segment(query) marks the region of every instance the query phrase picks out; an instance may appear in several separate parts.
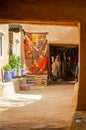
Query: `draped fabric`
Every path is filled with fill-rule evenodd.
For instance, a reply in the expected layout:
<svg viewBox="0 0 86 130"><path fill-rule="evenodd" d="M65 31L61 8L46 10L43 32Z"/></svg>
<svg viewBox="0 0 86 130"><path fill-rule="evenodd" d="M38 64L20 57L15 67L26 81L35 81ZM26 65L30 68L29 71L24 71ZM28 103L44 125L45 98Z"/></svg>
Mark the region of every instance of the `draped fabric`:
<svg viewBox="0 0 86 130"><path fill-rule="evenodd" d="M49 34L45 33L27 33L24 40L24 51L25 61L26 69L28 73L29 74L33 75L40 74L47 74L48 60L48 42L47 35Z"/></svg>

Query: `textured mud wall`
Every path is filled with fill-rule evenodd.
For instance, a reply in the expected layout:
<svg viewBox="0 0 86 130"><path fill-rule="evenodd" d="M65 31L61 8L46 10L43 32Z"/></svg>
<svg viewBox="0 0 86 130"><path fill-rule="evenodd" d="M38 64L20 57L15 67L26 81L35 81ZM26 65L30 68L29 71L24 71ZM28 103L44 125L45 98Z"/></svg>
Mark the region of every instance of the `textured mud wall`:
<svg viewBox="0 0 86 130"><path fill-rule="evenodd" d="M75 0L77 1L70 0L66 0L66 2L63 0L32 0L14 0L16 1L11 0L7 1L3 0L0 0L0 17L1 19L14 20L19 20L34 21L32 20L39 21L59 21L57 20L62 21L71 21L69 20L76 21L81 21L82 16L86 17L85 16L85 2L83 2L84 0L80 1L82 0Z"/></svg>
<svg viewBox="0 0 86 130"><path fill-rule="evenodd" d="M14 0L16 1L11 0L7 1L3 0L0 0L0 20L1 24L2 22L6 23L11 22L22 22L27 21L25 22L30 23L32 20L32 23L40 23L41 20L41 23L45 21L49 23L49 22L51 23L55 22L56 24L57 20L59 23L60 21L65 22L80 22L81 29L80 34L80 81L79 85L80 85L79 91L78 100L77 110L86 110L86 100L85 102L86 96L86 59L85 61L86 57L86 1L82 0L83 1L79 0L74 1L72 0L65 0L67 1L61 0L24 0Z"/></svg>

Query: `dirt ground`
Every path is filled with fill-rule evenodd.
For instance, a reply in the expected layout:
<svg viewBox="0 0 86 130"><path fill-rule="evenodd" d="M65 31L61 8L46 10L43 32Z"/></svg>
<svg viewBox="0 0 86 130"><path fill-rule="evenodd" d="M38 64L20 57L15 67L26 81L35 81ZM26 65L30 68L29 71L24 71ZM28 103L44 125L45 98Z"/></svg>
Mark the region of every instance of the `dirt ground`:
<svg viewBox="0 0 86 130"><path fill-rule="evenodd" d="M41 86L37 86L31 87L26 91L21 91L21 93L15 94L12 96L0 98L0 130L39 130L49 130L53 129L60 130L66 130L67 127L68 129L69 124L74 113L75 108L74 107L72 104L72 99L74 87L74 84L57 84L59 85Z"/></svg>

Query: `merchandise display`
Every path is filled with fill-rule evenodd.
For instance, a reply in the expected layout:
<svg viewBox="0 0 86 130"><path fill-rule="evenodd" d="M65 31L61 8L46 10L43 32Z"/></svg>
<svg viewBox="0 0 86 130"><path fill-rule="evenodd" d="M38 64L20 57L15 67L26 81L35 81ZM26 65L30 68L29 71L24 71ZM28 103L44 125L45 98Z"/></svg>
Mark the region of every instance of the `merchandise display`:
<svg viewBox="0 0 86 130"><path fill-rule="evenodd" d="M24 52L26 71L29 78L27 78L27 83L30 84L38 84L36 85L40 84L38 85L43 84L47 84L47 78L44 77L47 77L48 73L48 42L47 35L49 34L45 33L31 33L27 32L25 36L24 43ZM40 75L39 77L37 76ZM43 76L44 75L46 76Z"/></svg>
<svg viewBox="0 0 86 130"><path fill-rule="evenodd" d="M50 63L51 69L50 67L51 71L51 80L54 81L73 81L78 80L78 68L79 70L78 65L78 61L79 63L78 58L79 60L78 56L79 58L78 51L78 47L73 47L57 46L53 46L53 44L50 48Z"/></svg>
<svg viewBox="0 0 86 130"><path fill-rule="evenodd" d="M47 74L48 59L47 44L48 46L46 35L48 34L44 33L37 33L39 34L35 33L37 34L31 33L27 33L27 34L24 41L24 49L25 59L25 63L27 68L26 68L29 74L33 75L44 74L42 75Z"/></svg>

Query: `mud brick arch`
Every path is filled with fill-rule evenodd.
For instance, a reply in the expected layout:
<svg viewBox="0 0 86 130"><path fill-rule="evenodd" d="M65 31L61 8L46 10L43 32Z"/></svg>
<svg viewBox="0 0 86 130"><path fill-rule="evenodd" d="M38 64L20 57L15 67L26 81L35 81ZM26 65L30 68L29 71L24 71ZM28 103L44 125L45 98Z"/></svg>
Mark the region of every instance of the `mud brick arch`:
<svg viewBox="0 0 86 130"><path fill-rule="evenodd" d="M47 24L45 25L52 24L61 24L61 22L65 25L70 24L70 23L76 26L77 21L79 24L80 22L80 77L79 84L78 99L77 106L76 110L86 110L86 100L85 102L86 96L86 58L86 1L84 0L75 0L77 1L69 0L65 0L67 1L61 0L23 0L10 0L8 1L4 0L0 0L0 23L25 23L42 24Z"/></svg>

